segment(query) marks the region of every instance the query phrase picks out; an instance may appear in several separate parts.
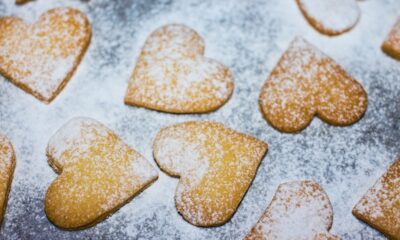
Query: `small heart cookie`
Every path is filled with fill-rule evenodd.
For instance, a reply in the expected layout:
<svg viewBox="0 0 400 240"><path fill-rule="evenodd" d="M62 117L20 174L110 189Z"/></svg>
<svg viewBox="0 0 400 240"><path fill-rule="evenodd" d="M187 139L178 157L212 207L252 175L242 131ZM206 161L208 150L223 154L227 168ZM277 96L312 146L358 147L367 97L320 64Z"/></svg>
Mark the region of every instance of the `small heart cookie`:
<svg viewBox="0 0 400 240"><path fill-rule="evenodd" d="M368 102L366 93L361 85L348 74L333 60L321 52L303 39L296 38L281 58L262 88L259 100L262 112L266 120L274 127L283 132L294 132L299 131L307 127L311 121L315 114L329 124L341 126L349 125L359 120L363 115L367 108Z"/></svg>
<svg viewBox="0 0 400 240"><path fill-rule="evenodd" d="M400 240L400 159L395 161L387 171L361 199L353 209L353 214L358 218L384 234L390 239L396 240Z"/></svg>
<svg viewBox="0 0 400 240"><path fill-rule="evenodd" d="M49 187L45 199L45 211L50 221L62 229L78 229L92 226L102 220L122 206L152 183L158 178L158 173L142 156L119 139L117 135L95 120L84 118L74 118L65 125L50 139L47 150L50 165L60 174Z"/></svg>
<svg viewBox="0 0 400 240"><path fill-rule="evenodd" d="M224 224L232 217L250 185L260 163L267 151L267 144L255 138L225 127L221 123L209 122L187 122L170 126L161 130L155 139L153 149L155 159L162 170L169 174L181 178L176 190L175 201L178 212L190 223L197 226L215 226Z"/></svg>
<svg viewBox="0 0 400 240"><path fill-rule="evenodd" d="M136 65L134 72L130 79L125 97L125 103L131 105L167 112L176 113L200 113L209 112L215 110L225 103L231 95L233 90L233 80L229 69L214 60L204 57L204 43L201 37L193 30L183 25L172 24L162 27L154 31L146 41Z"/></svg>
<svg viewBox="0 0 400 240"><path fill-rule="evenodd" d="M37 22L32 25L28 25L18 18L14 17L6 17L0 18L0 73L16 85L40 100L47 103L51 102L63 88L70 78L81 59L88 46L91 36L91 29L90 24L84 13L72 8L55 8L41 15Z"/></svg>
<svg viewBox="0 0 400 240"><path fill-rule="evenodd" d="M382 50L389 55L399 60L400 60L400 18L393 27L389 34L382 45Z"/></svg>
<svg viewBox="0 0 400 240"><path fill-rule="evenodd" d="M258 222L252 229L249 234L244 238L247 240L263 239L274 240L326 240L338 240L339 238L332 235L328 232L332 225L333 217L333 212L331 204L327 195L320 185L312 181L307 180L305 181L296 181L280 184L271 202Z"/></svg>
<svg viewBox="0 0 400 240"><path fill-rule="evenodd" d="M299 7L301 11L309 23L318 31L323 34L334 36L348 31L354 27L357 23L360 17L360 10L356 1L354 0L296 0Z"/></svg>
<svg viewBox="0 0 400 240"><path fill-rule="evenodd" d="M6 206L12 180L15 167L15 156L13 148L11 144L8 139L4 136L0 134L0 225L1 225L5 211Z"/></svg>

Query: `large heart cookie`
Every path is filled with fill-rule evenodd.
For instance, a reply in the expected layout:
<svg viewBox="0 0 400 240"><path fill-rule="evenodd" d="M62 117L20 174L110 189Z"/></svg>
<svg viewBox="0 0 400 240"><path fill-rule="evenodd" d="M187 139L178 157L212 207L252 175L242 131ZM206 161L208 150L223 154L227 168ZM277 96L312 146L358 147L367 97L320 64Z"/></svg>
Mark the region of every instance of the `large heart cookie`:
<svg viewBox="0 0 400 240"><path fill-rule="evenodd" d="M338 35L348 31L354 27L358 21L360 17L360 10L356 1L354 0L296 0L301 11L307 20L315 29L324 34L329 35Z"/></svg>
<svg viewBox="0 0 400 240"><path fill-rule="evenodd" d="M315 182L307 180L308 181L297 181L280 184L271 202L258 222L252 229L249 234L244 238L247 240L302 240L338 240L339 238L330 234L328 231L331 228L333 219L333 211L328 197L324 190Z"/></svg>
<svg viewBox="0 0 400 240"><path fill-rule="evenodd" d="M125 98L125 103L133 105L166 112L179 113L200 113L213 111L225 103L231 95L233 90L233 81L229 69L214 60L204 57L204 43L202 39L194 30L182 25L167 25L154 31L146 41L143 48L128 86Z"/></svg>
<svg viewBox="0 0 400 240"><path fill-rule="evenodd" d="M257 139L225 127L221 124L213 122L186 122L162 129L158 134L154 142L153 150L155 159L163 171L173 176L181 177L175 195L176 206L179 213L190 223L199 226L216 226L225 223L232 217L250 185L256 173L257 169L267 150L267 144Z"/></svg>
<svg viewBox="0 0 400 240"><path fill-rule="evenodd" d="M95 120L84 118L75 118L62 127L50 140L47 150L49 161L55 170L60 174L54 182L49 187L45 199L45 210L49 220L59 227L67 229L73 229L89 227L102 220L122 206L158 178L158 172L142 156L119 139L117 135Z"/></svg>
<svg viewBox="0 0 400 240"><path fill-rule="evenodd" d="M386 38L382 46L383 51L389 55L399 60L400 60L400 18L393 27L392 29Z"/></svg>
<svg viewBox="0 0 400 240"><path fill-rule="evenodd" d="M361 199L353 209L353 214L358 218L384 234L391 239L396 240L400 240L400 159L395 161L387 171Z"/></svg>
<svg viewBox="0 0 400 240"><path fill-rule="evenodd" d="M89 22L84 13L72 8L57 8L48 11L39 17L37 22L32 25L28 25L18 18L14 17L6 17L0 18L0 73L10 80L16 85L41 100L47 103L53 100L63 88L71 77L75 69L79 63L90 41L91 33L91 28Z"/></svg>
<svg viewBox="0 0 400 240"><path fill-rule="evenodd" d="M340 126L349 125L359 120L363 115L366 110L368 102L366 93L361 85L348 74L333 60L321 52L303 39L296 38L281 58L262 88L260 96L260 101L261 109L267 121L276 128L284 132L295 132L304 129L311 121L314 115L316 115L326 122L331 124Z"/></svg>
<svg viewBox="0 0 400 240"><path fill-rule="evenodd" d="M11 144L8 139L4 136L0 134L0 225L1 225L5 211L6 206L7 204L7 200L10 189L11 184L15 167L15 156L13 148Z"/></svg>

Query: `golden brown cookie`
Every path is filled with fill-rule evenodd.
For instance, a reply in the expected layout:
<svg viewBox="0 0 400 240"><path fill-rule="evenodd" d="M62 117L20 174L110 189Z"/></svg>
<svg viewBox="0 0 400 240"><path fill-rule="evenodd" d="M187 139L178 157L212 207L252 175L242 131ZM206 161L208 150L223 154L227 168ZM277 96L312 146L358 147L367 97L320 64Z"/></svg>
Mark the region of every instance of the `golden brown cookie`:
<svg viewBox="0 0 400 240"><path fill-rule="evenodd" d="M354 27L357 23L360 17L360 10L356 1L354 0L296 0L299 7L301 11L307 20L310 24L312 26L321 33L324 34L334 36L348 31Z"/></svg>
<svg viewBox="0 0 400 240"><path fill-rule="evenodd" d="M14 171L15 167L15 156L13 148L11 144L8 139L4 136L0 134L0 225L1 225L5 211L7 203L8 196L10 189Z"/></svg>
<svg viewBox="0 0 400 240"><path fill-rule="evenodd" d="M153 147L155 159L162 170L169 174L180 178L176 191L175 200L178 212L190 223L197 226L215 226L224 224L232 217L250 185L260 163L267 151L267 144L253 137L235 131L215 122L186 122L167 127L161 130L156 137Z"/></svg>
<svg viewBox="0 0 400 240"><path fill-rule="evenodd" d="M16 0L16 3L19 4L23 4L29 1L32 1L30 0Z"/></svg>
<svg viewBox="0 0 400 240"><path fill-rule="evenodd" d="M150 35L146 41L139 57L134 71L129 81L128 88L125 97L125 103L131 105L167 112L178 113L201 113L213 111L220 107L228 100L232 93L233 89L233 80L229 69L214 60L204 57L204 43L201 37L193 30L183 25L171 24L173 25L167 25L156 30Z"/></svg>
<svg viewBox="0 0 400 240"><path fill-rule="evenodd" d="M336 63L330 58L306 41L300 38L296 38L281 58L262 88L259 100L262 112L266 120L274 127L283 132L297 132L307 127L315 115L330 124L341 126L349 125L359 120L363 115L367 108L368 102L366 93L361 85Z"/></svg>
<svg viewBox="0 0 400 240"><path fill-rule="evenodd" d="M399 60L400 60L400 20L399 18L387 37L382 45L382 50L389 55Z"/></svg>
<svg viewBox="0 0 400 240"><path fill-rule="evenodd" d="M384 234L390 239L396 240L400 240L400 159L395 161L387 171L361 199L353 209L353 214L358 218Z"/></svg>
<svg viewBox="0 0 400 240"><path fill-rule="evenodd" d="M244 238L247 240L322 240L338 240L338 237L332 235L328 232L332 225L333 217L333 212L331 204L327 195L320 185L312 181L307 180L305 181L296 181L284 183L279 186L271 202L258 222L251 230L249 234Z"/></svg>
<svg viewBox="0 0 400 240"><path fill-rule="evenodd" d="M158 173L142 156L119 139L117 135L97 121L87 118L74 118L56 132L49 142L47 150L50 165L60 174L49 187L45 199L45 210L49 220L59 227L66 229L76 229L89 227L99 222L122 206L148 186L158 178Z"/></svg>
<svg viewBox="0 0 400 240"><path fill-rule="evenodd" d="M75 69L79 63L90 42L91 32L90 24L84 13L72 8L56 8L46 12L40 16L37 22L29 26L19 18L15 17L6 17L0 18L0 73L16 85L36 97L40 100L47 103L51 102L63 88L71 77Z"/></svg>

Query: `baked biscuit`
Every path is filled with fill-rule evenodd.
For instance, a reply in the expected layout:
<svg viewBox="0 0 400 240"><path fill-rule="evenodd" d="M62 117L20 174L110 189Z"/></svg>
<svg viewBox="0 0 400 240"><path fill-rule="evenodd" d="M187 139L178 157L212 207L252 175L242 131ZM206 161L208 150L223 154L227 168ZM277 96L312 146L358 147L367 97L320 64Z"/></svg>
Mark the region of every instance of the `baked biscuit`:
<svg viewBox="0 0 400 240"><path fill-rule="evenodd" d="M84 13L72 8L56 8L46 12L40 16L37 22L29 26L19 18L15 17L6 17L0 18L0 73L16 85L40 100L47 103L51 102L63 88L71 77L75 69L79 63L90 41L91 33L91 29L90 24Z"/></svg>
<svg viewBox="0 0 400 240"><path fill-rule="evenodd" d="M117 135L98 122L88 118L74 118L56 132L49 142L47 149L47 153L50 165L60 174L49 186L45 199L45 211L50 221L62 229L76 229L89 227L99 222L122 206L158 178L158 173L141 155L120 140Z"/></svg>
<svg viewBox="0 0 400 240"><path fill-rule="evenodd" d="M330 124L334 125L343 126L353 124L361 118L366 110L368 104L367 95L362 86L355 80L333 60L321 52L316 48L301 38L296 38L291 44L289 48L282 56L277 65L272 71L267 81L263 85L259 99L262 112L266 120L274 127L283 132L297 132L307 127L315 115Z"/></svg>
<svg viewBox="0 0 400 240"><path fill-rule="evenodd" d="M382 50L389 55L399 60L400 60L400 20L399 18L387 37L382 45Z"/></svg>
<svg viewBox="0 0 400 240"><path fill-rule="evenodd" d="M155 138L153 149L155 159L162 170L173 176L180 177L175 196L176 208L185 220L196 226L215 226L224 224L232 217L250 185L260 163L267 151L267 144L253 137L235 131L215 122L186 122L167 127L161 130Z"/></svg>
<svg viewBox="0 0 400 240"><path fill-rule="evenodd" d="M247 240L276 240L338 240L338 237L332 235L328 232L332 225L333 217L333 212L331 204L327 195L323 189L315 182L307 180L308 181L296 181L284 183L279 186L271 202L258 222L251 230L249 234L244 238Z"/></svg>
<svg viewBox="0 0 400 240"><path fill-rule="evenodd" d="M233 89L233 80L229 69L214 60L204 57L204 43L201 37L193 30L183 25L171 24L173 25L167 25L156 30L150 35L146 41L139 57L134 71L129 81L128 88L125 97L125 103L131 105L152 109L165 112L178 113L201 113L213 111L220 107L228 100L232 93Z"/></svg>
<svg viewBox="0 0 400 240"><path fill-rule="evenodd" d="M13 148L11 144L8 139L4 136L0 134L0 225L1 225L5 211L7 203L8 196L10 189L14 171L15 167L15 156Z"/></svg>
<svg viewBox="0 0 400 240"><path fill-rule="evenodd" d="M390 239L396 240L400 240L400 159L395 161L387 171L361 199L353 209L353 214L358 218L384 234Z"/></svg>
<svg viewBox="0 0 400 240"><path fill-rule="evenodd" d="M360 17L360 10L356 1L354 0L296 0L299 7L301 11L309 23L318 31L323 34L332 36L341 34L348 31L354 27L357 23Z"/></svg>

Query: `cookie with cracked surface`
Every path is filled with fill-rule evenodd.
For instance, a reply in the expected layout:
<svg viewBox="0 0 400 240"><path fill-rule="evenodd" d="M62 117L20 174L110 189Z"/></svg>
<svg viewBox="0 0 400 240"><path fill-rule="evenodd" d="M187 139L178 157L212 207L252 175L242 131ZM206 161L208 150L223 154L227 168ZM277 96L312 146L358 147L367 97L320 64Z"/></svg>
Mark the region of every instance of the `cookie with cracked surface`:
<svg viewBox="0 0 400 240"><path fill-rule="evenodd" d="M224 224L232 217L255 176L257 169L267 150L267 144L253 137L235 131L219 123L213 122L185 122L164 128L156 136L153 147L154 157L161 169L170 175L180 177L175 196L176 208L186 221L197 226L216 226Z"/></svg>
<svg viewBox="0 0 400 240"><path fill-rule="evenodd" d="M145 42L133 73L129 81L125 97L125 103L130 105L142 107L165 112L178 113L203 113L213 111L222 106L231 96L233 89L233 80L229 69L212 59L204 57L204 43L202 38L193 30L187 26L175 24L171 24L160 28L154 31Z"/></svg>
<svg viewBox="0 0 400 240"><path fill-rule="evenodd" d="M120 140L118 136L99 122L88 118L74 118L56 132L49 142L47 152L50 164L59 175L48 188L45 199L45 211L50 221L60 228L67 229L79 229L89 227L101 221L133 198L158 178L158 173L143 156Z"/></svg>

